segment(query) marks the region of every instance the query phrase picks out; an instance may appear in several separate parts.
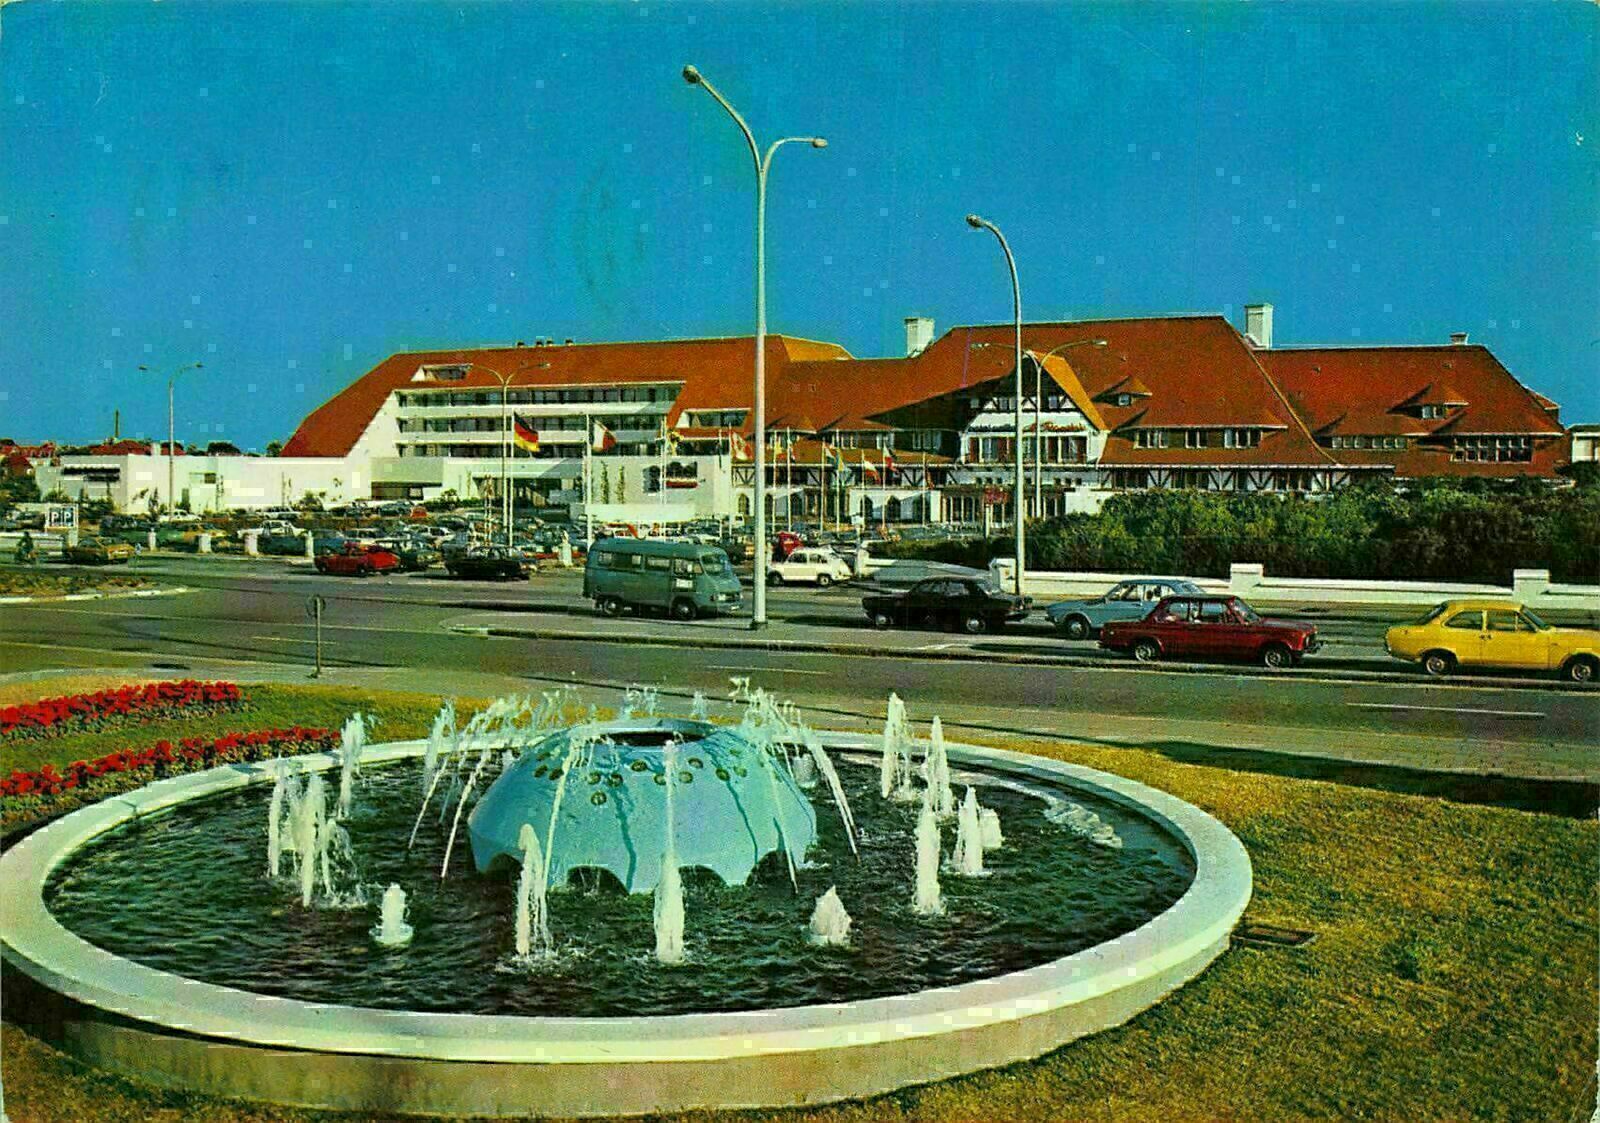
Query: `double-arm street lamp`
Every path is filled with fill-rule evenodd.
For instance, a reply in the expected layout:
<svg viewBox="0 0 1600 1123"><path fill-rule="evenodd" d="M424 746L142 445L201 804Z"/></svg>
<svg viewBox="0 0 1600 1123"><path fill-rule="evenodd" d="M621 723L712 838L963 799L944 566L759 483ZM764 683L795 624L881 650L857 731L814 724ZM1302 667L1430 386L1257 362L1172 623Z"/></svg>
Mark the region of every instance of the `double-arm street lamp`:
<svg viewBox="0 0 1600 1123"><path fill-rule="evenodd" d="M1007 240L997 226L976 214L969 214L965 220L973 229L987 229L998 239L1008 264L1013 289L1015 342L1013 518L1015 535L1015 591L1019 597L1025 595L1025 502L1023 456L1023 427L1022 318L1018 277L1015 261Z"/></svg>
<svg viewBox="0 0 1600 1123"><path fill-rule="evenodd" d="M203 369L203 362L196 362L182 364L171 372L168 380L169 436L167 451L168 482L167 503L169 512L176 509L174 454L175 436L175 417L174 402L176 377L184 371ZM145 365L139 365L138 370L148 372L151 368Z"/></svg>
<svg viewBox="0 0 1600 1123"><path fill-rule="evenodd" d="M1039 518L1043 518L1042 495L1042 476L1044 461L1042 446L1042 386L1045 360L1071 349L1083 346L1105 347L1108 343L1103 337L1071 341L1058 345L1036 359L1034 436L1033 453L1034 478L1033 483L1033 515Z"/></svg>
<svg viewBox="0 0 1600 1123"><path fill-rule="evenodd" d="M509 419L508 396L509 387L516 377L537 364L525 364L507 375L482 363L468 362L467 367L483 370L495 378L501 386L502 425L501 430L501 505L506 549L513 549L513 504L511 500L509 477L509 450L511 443L511 432Z"/></svg>
<svg viewBox="0 0 1600 1123"><path fill-rule="evenodd" d="M767 179L774 153L784 144L805 143L816 149L826 148L828 142L822 137L786 137L773 142L763 155L752 131L739 113L693 65L687 65L682 72L685 81L692 86L700 86L724 109L738 126L749 146L757 181L756 240L756 316L753 405L754 409L754 482L755 542L758 554L756 578L754 582L751 629L766 627L766 585L764 574L767 556L767 532L765 475L766 461L765 369L766 307L765 284L765 224Z"/></svg>

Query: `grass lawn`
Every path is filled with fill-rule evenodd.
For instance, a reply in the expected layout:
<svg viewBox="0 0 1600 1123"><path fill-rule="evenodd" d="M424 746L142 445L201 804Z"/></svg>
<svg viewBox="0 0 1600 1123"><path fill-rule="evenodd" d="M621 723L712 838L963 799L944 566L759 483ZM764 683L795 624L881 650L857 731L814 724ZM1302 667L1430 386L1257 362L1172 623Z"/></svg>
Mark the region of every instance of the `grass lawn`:
<svg viewBox="0 0 1600 1123"><path fill-rule="evenodd" d="M82 569L69 571L14 568L0 568L0 597L9 596L52 597L84 592L119 592L151 586L149 579L107 569Z"/></svg>
<svg viewBox="0 0 1600 1123"><path fill-rule="evenodd" d="M1593 1107L1600 944L1595 875L1600 828L1589 820L1181 761L1150 751L1011 741L1008 746L1103 768L1172 792L1217 816L1241 837L1256 867L1252 919L1314 930L1318 940L1300 949L1233 948L1196 981L1125 1026L1071 1045L1039 1060L861 1102L804 1111L695 1115L699 1118L868 1121L981 1119L1151 1121L1350 1119L1396 1120L1587 1120ZM85 1067L17 1025L4 1026L5 1104L16 1121L149 1120L305 1121L351 1117L218 1101L153 1089ZM136 726L132 736L74 738L55 748L63 761L162 736L294 722L334 725L355 708L378 713L380 739L422 733L435 699L328 687L250 686L251 712L166 728Z"/></svg>

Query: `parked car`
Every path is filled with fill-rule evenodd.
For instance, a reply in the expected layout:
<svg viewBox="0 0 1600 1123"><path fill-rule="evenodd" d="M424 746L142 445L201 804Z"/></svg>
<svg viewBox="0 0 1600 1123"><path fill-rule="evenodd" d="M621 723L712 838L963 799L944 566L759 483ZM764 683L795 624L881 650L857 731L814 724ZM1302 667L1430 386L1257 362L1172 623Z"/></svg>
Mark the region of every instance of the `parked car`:
<svg viewBox="0 0 1600 1123"><path fill-rule="evenodd" d="M766 583L772 587L788 583L813 583L822 588L851 579L853 572L845 560L830 550L814 547L800 547L784 558L768 564Z"/></svg>
<svg viewBox="0 0 1600 1123"><path fill-rule="evenodd" d="M1137 578L1118 582L1100 597L1062 601L1048 606L1045 613L1051 624L1068 639L1083 640L1096 636L1103 625L1115 620L1141 620L1160 599L1172 595L1205 596L1205 591L1187 580L1168 578Z"/></svg>
<svg viewBox="0 0 1600 1123"><path fill-rule="evenodd" d="M82 537L75 546L64 547L63 556L65 561L72 564L108 564L117 562L126 563L135 556L135 548L125 542L106 537Z"/></svg>
<svg viewBox="0 0 1600 1123"><path fill-rule="evenodd" d="M1114 621L1103 625L1099 645L1113 651L1129 652L1140 662L1153 662L1168 656L1255 660L1272 669L1287 668L1322 647L1314 625L1264 619L1238 597L1217 595L1163 597L1142 620Z"/></svg>
<svg viewBox="0 0 1600 1123"><path fill-rule="evenodd" d="M267 534L258 538L257 549L262 555L295 556L303 555L305 551L305 538L298 534Z"/></svg>
<svg viewBox="0 0 1600 1123"><path fill-rule="evenodd" d="M406 572L415 572L424 571L442 560L442 555L428 540L417 538L386 538L378 541L376 545L394 554L399 561L399 570Z"/></svg>
<svg viewBox="0 0 1600 1123"><path fill-rule="evenodd" d="M1488 667L1555 672L1571 682L1592 683L1600 672L1600 631L1552 626L1519 603L1495 600L1444 601L1415 621L1390 628L1385 635L1385 650L1393 657L1418 664L1432 676L1446 676L1459 667Z"/></svg>
<svg viewBox="0 0 1600 1123"><path fill-rule="evenodd" d="M918 581L903 592L888 591L870 594L862 599L863 609L876 628L885 629L895 624L940 628L958 628L970 634L998 631L1007 623L1025 618L1029 610L1029 601L998 588L985 577L937 577Z"/></svg>
<svg viewBox="0 0 1600 1123"><path fill-rule="evenodd" d="M530 571L528 565L521 555L502 546L468 548L458 553L446 553L445 558L446 569L452 577L486 580L509 580L526 579Z"/></svg>
<svg viewBox="0 0 1600 1123"><path fill-rule="evenodd" d="M329 574L368 577L375 573L399 570L401 563L396 554L380 547L347 542L339 550L317 555L313 562L318 572Z"/></svg>
<svg viewBox="0 0 1600 1123"><path fill-rule="evenodd" d="M737 612L742 602L742 587L724 550L700 544L617 537L597 540L586 559L583 594L608 616L619 616L625 609L660 608L679 620L691 620L703 614Z"/></svg>

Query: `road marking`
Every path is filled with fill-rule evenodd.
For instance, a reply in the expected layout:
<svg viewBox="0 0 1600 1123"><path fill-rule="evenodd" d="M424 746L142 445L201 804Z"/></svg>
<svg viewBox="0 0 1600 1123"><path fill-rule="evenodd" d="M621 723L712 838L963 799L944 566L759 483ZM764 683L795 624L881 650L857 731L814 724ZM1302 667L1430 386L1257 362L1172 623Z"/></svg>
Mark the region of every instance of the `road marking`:
<svg viewBox="0 0 1600 1123"><path fill-rule="evenodd" d="M1422 711L1516 718L1543 719L1547 716L1544 712L1502 710L1478 708L1434 706L1411 704L1347 702L1348 706L1355 708L1394 711Z"/></svg>
<svg viewBox="0 0 1600 1123"><path fill-rule="evenodd" d="M252 635L251 639L265 642L307 644L316 643L315 637L284 637L265 635ZM322 646L334 646L339 645L339 641L329 640L321 640Z"/></svg>
<svg viewBox="0 0 1600 1123"><path fill-rule="evenodd" d="M831 672L820 670L811 670L783 667L754 668L725 665L707 665L708 669L739 671L754 675L773 673L778 673L821 676L829 674Z"/></svg>

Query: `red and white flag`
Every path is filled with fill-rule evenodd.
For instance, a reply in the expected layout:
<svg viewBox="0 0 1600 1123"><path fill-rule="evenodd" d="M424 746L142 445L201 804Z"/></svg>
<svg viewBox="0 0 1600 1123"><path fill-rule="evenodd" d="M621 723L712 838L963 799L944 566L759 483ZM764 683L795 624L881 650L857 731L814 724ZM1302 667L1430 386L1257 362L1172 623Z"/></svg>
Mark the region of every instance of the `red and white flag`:
<svg viewBox="0 0 1600 1123"><path fill-rule="evenodd" d="M591 446L593 450L601 452L608 451L616 447L617 441L613 433L601 423L597 421L592 423L591 438Z"/></svg>
<svg viewBox="0 0 1600 1123"><path fill-rule="evenodd" d="M749 443L739 433L729 430L728 434L730 450L734 460L751 460L751 451Z"/></svg>

